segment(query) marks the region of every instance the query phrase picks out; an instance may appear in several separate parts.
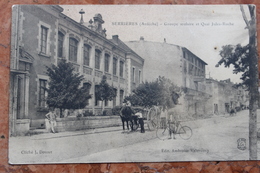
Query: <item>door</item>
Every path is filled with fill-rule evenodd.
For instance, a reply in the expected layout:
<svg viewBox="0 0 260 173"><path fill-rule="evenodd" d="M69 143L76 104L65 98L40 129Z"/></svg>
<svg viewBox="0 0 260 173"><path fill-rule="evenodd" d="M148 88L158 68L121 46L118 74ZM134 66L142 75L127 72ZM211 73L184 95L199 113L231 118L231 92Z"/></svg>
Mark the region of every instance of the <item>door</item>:
<svg viewBox="0 0 260 173"><path fill-rule="evenodd" d="M22 87L22 80L19 76L18 78L17 85L17 119L21 119L22 117L21 109L22 111L22 105L21 105L22 103L21 98L22 100L21 96L22 90L21 91Z"/></svg>

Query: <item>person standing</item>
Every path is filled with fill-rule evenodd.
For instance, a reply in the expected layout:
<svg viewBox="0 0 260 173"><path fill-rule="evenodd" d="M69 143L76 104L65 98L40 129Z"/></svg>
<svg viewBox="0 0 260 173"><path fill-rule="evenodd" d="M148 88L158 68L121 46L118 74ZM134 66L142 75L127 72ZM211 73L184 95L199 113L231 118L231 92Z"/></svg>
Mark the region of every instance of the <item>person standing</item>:
<svg viewBox="0 0 260 173"><path fill-rule="evenodd" d="M169 138L167 139L171 139L171 135L172 135L172 139L176 139L175 136L178 126L176 115L170 114L169 117L168 121L169 129Z"/></svg>
<svg viewBox="0 0 260 173"><path fill-rule="evenodd" d="M47 119L48 119L50 124L52 134L53 133L55 133L54 127L56 126L56 117L57 117L55 113L54 114L54 109L50 109L49 113L48 113L45 115Z"/></svg>
<svg viewBox="0 0 260 173"><path fill-rule="evenodd" d="M144 125L143 116L143 110L138 111L135 115L139 118L138 119L141 129L141 133L145 133Z"/></svg>

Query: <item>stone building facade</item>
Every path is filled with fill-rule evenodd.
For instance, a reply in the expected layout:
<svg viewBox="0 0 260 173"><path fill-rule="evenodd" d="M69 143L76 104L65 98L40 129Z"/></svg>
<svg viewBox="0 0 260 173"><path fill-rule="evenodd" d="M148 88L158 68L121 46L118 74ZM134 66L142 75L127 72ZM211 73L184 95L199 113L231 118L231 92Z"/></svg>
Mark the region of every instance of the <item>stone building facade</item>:
<svg viewBox="0 0 260 173"><path fill-rule="evenodd" d="M221 114L229 114L230 110L232 109L236 109L236 111L240 111L240 110L248 108L249 104L249 93L244 86L236 86L230 79L222 80L218 81L211 78L207 78L209 79L206 79L206 92L212 95L212 96L208 101L206 104L207 110L210 114L214 114L218 115Z"/></svg>
<svg viewBox="0 0 260 173"><path fill-rule="evenodd" d="M155 80L159 76L164 76L169 79L175 84L180 87L184 88L184 92L182 96L179 100L180 106L179 105L180 111L190 115L199 114L205 114L206 112L205 104L211 95L205 92L206 86L206 82L205 67L207 63L187 49L187 48L172 44L166 43L166 39L163 43L155 42L145 41L142 36L139 41L134 41L126 42L127 45L145 59L146 63L144 65L145 70L144 75L145 80L150 81Z"/></svg>
<svg viewBox="0 0 260 173"><path fill-rule="evenodd" d="M150 81L155 80L159 75L167 77L175 84L183 88L182 96L179 100L179 104L174 109L180 114L192 116L201 116L216 114L216 115L228 113L232 107L239 109L243 105L248 106L248 93L244 87L235 87L234 83L232 83L230 79L218 81L211 78L206 78L206 68L207 63L186 48L177 45L166 43L166 39L164 42L155 42L145 41L142 36L139 41L134 41L126 42L127 45L145 59L144 70L145 68L144 75L145 80Z"/></svg>
<svg viewBox="0 0 260 173"><path fill-rule="evenodd" d="M105 108L110 109L115 106L121 104L125 96L131 93L131 91L141 83L143 79L143 71L144 59L137 54L122 42L117 35L110 39L106 39L106 31L103 27L104 22L100 14L96 14L88 23L84 23L83 18L78 22L70 18L62 13L63 9L59 6L53 5L48 6L34 5L18 5L13 7L12 26L11 62L10 81L10 125L11 133L18 133L31 127L40 128L44 128L43 118L48 108L46 102L47 92L41 87L48 87L48 82L49 78L46 74L46 66L53 64L57 65L61 59L65 59L73 64L76 71L85 76L82 85L89 86L89 91L92 96L86 108L91 111L98 114L101 106L99 101L95 99L95 89L101 81L103 75L107 75L107 82L114 87L117 97L113 100L105 103ZM84 13L82 10L80 14Z"/></svg>

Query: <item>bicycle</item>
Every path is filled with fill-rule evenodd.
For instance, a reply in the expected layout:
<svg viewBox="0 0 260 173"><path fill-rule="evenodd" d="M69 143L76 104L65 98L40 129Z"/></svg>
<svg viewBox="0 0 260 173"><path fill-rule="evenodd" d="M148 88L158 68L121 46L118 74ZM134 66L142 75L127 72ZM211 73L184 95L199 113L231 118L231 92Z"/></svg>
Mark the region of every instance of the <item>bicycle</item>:
<svg viewBox="0 0 260 173"><path fill-rule="evenodd" d="M190 127L186 126L182 126L180 122L182 121L173 121L175 122L168 121L168 123L161 123L161 124L157 129L156 134L157 138L159 138L161 140L171 139L171 133L175 139L175 137L176 134L180 134L179 135L182 139L187 140L191 138L192 134L192 129Z"/></svg>

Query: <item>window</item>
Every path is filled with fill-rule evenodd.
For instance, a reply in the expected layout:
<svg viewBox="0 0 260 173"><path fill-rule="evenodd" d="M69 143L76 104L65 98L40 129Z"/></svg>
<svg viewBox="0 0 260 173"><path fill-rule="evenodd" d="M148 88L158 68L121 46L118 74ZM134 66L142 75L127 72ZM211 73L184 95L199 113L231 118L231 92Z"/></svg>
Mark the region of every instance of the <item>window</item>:
<svg viewBox="0 0 260 173"><path fill-rule="evenodd" d="M189 61L192 62L192 57L190 56L188 56Z"/></svg>
<svg viewBox="0 0 260 173"><path fill-rule="evenodd" d="M95 67L96 69L100 69L100 60L101 56L100 58L101 55L101 51L100 51L96 49L95 52Z"/></svg>
<svg viewBox="0 0 260 173"><path fill-rule="evenodd" d="M121 106L123 102L124 90L120 90L120 104Z"/></svg>
<svg viewBox="0 0 260 173"><path fill-rule="evenodd" d="M113 58L113 75L117 75L117 58Z"/></svg>
<svg viewBox="0 0 260 173"><path fill-rule="evenodd" d="M91 84L89 83L83 83L83 87L87 89L88 95L90 92ZM89 104L89 98L87 101L87 107Z"/></svg>
<svg viewBox="0 0 260 173"><path fill-rule="evenodd" d="M83 64L89 66L90 64L90 46L85 44L84 45L84 50L83 57L84 55L83 60Z"/></svg>
<svg viewBox="0 0 260 173"><path fill-rule="evenodd" d="M99 102L97 101L99 101L98 96L99 85L95 85L95 106L99 106L98 105Z"/></svg>
<svg viewBox="0 0 260 173"><path fill-rule="evenodd" d="M196 92L197 90L198 92L198 82L194 82Z"/></svg>
<svg viewBox="0 0 260 173"><path fill-rule="evenodd" d="M116 106L116 97L114 97L113 100L113 106ZM114 92L117 93L117 89L114 88Z"/></svg>
<svg viewBox="0 0 260 173"><path fill-rule="evenodd" d="M139 70L139 85L141 82L141 70Z"/></svg>
<svg viewBox="0 0 260 173"><path fill-rule="evenodd" d="M63 46L64 38L64 34L60 32L58 32L58 57L63 57Z"/></svg>
<svg viewBox="0 0 260 173"><path fill-rule="evenodd" d="M122 61L120 61L120 77L123 77L124 72L123 74L124 66L124 62Z"/></svg>
<svg viewBox="0 0 260 173"><path fill-rule="evenodd" d="M46 105L46 95L47 93L45 89L47 85L47 80L44 80L40 79L39 82L39 96L38 105L41 107L45 107Z"/></svg>
<svg viewBox="0 0 260 173"><path fill-rule="evenodd" d="M186 55L184 51L183 53L183 58L187 59L186 58Z"/></svg>
<svg viewBox="0 0 260 173"><path fill-rule="evenodd" d="M41 38L40 47L41 53L46 54L47 52L47 40L48 28L47 28L43 26L41 26Z"/></svg>
<svg viewBox="0 0 260 173"><path fill-rule="evenodd" d="M104 104L105 102L105 106L108 106L108 100L105 100Z"/></svg>
<svg viewBox="0 0 260 173"><path fill-rule="evenodd" d="M111 57L107 54L105 54L105 59L104 68L105 72L109 72L109 59Z"/></svg>
<svg viewBox="0 0 260 173"><path fill-rule="evenodd" d="M72 38L70 38L69 41L69 60L75 62L77 62L77 47L78 41L76 39Z"/></svg>
<svg viewBox="0 0 260 173"><path fill-rule="evenodd" d="M133 67L132 70L132 81L135 82L135 67Z"/></svg>
<svg viewBox="0 0 260 173"><path fill-rule="evenodd" d="M191 64L189 64L189 74L192 75L193 75L193 65Z"/></svg>
<svg viewBox="0 0 260 173"><path fill-rule="evenodd" d="M184 62L183 69L185 75L187 72L187 65L185 60Z"/></svg>

